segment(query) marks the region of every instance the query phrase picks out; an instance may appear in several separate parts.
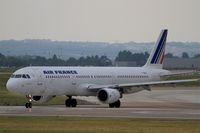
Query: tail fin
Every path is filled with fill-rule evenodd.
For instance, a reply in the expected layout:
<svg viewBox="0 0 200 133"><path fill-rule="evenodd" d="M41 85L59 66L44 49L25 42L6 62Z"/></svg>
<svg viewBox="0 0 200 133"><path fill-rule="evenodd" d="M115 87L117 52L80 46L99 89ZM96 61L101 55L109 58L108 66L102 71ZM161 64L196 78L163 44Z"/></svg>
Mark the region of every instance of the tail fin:
<svg viewBox="0 0 200 133"><path fill-rule="evenodd" d="M152 51L151 52L149 57L145 65L144 66L144 67L148 67L160 69L163 67L163 62L165 53L165 49L167 37L168 30L167 29L163 29L165 30L162 30L158 39Z"/></svg>

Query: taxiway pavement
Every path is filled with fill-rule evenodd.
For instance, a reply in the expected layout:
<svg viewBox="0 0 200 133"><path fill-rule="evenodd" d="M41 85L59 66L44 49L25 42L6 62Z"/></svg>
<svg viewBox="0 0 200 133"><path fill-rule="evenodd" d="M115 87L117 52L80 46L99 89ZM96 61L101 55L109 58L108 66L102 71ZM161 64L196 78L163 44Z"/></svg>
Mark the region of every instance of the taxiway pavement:
<svg viewBox="0 0 200 133"><path fill-rule="evenodd" d="M0 115L3 116L3 115L8 116L58 116L79 117L94 117L103 118L107 117L108 118L158 118L179 119L200 119L200 113L199 109L192 109L172 108L118 108L120 109L112 108L113 109L108 108L92 106L87 107L69 108L62 107L58 106L35 106L34 108L30 109L25 109L24 107L20 106L14 106L10 107L6 106L1 106L0 109Z"/></svg>
<svg viewBox="0 0 200 133"><path fill-rule="evenodd" d="M31 109L27 109L23 106L0 106L0 116L57 116L80 117L95 117L106 118L104 117L113 118L156 118L179 119L200 119L200 88L196 87L198 88L186 89L181 88L175 89L172 88L168 89L157 89L150 92L144 91L128 95L124 95L124 98L121 100L122 104L121 108L110 108L106 105L80 105L76 108L67 108L63 105L49 106L35 106ZM94 103L99 104L99 103L95 97L87 98L84 97L80 99L86 100L84 99L89 99L89 101L93 101Z"/></svg>

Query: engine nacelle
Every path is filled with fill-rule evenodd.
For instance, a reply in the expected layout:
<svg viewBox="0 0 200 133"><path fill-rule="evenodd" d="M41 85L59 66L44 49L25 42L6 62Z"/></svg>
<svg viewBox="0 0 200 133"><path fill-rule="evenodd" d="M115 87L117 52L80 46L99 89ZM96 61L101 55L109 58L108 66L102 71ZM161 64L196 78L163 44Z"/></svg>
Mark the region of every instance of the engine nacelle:
<svg viewBox="0 0 200 133"><path fill-rule="evenodd" d="M32 97L33 101L41 103L43 103L47 102L55 97L56 96L34 96Z"/></svg>
<svg viewBox="0 0 200 133"><path fill-rule="evenodd" d="M104 89L99 90L97 94L97 97L99 100L100 101L103 103L104 103L108 104L113 103L119 100L121 96L119 91L115 89L108 88L104 88Z"/></svg>

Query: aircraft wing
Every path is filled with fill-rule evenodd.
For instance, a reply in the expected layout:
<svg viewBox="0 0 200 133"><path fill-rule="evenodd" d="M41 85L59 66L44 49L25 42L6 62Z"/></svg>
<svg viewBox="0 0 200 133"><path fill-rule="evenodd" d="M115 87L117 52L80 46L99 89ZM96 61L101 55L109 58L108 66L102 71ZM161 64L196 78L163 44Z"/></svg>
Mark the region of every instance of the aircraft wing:
<svg viewBox="0 0 200 133"><path fill-rule="evenodd" d="M122 84L118 84L102 85L92 85L88 86L88 89L92 91L92 90L95 91L96 91L103 88L120 88L135 87L142 87L154 85L170 84L175 84L189 82L194 82L200 80L198 79L187 79L185 80L175 80L159 81L148 82L136 83L132 83Z"/></svg>
<svg viewBox="0 0 200 133"><path fill-rule="evenodd" d="M168 77L173 76L186 75L194 74L198 71L185 71L181 72L172 72L165 74L159 75L162 77Z"/></svg>

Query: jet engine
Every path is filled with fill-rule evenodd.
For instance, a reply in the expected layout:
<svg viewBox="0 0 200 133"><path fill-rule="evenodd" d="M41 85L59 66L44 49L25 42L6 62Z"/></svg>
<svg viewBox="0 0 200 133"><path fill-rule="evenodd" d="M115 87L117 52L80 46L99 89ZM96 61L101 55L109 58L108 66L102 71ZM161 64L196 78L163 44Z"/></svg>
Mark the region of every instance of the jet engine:
<svg viewBox="0 0 200 133"><path fill-rule="evenodd" d="M103 102L101 103L109 104L113 103L119 100L121 96L119 91L115 89L109 88L105 88L100 90L99 90L97 94L97 99L98 97L99 101Z"/></svg>
<svg viewBox="0 0 200 133"><path fill-rule="evenodd" d="M55 97L56 96L34 96L32 97L33 101L41 103L43 103L47 102Z"/></svg>

